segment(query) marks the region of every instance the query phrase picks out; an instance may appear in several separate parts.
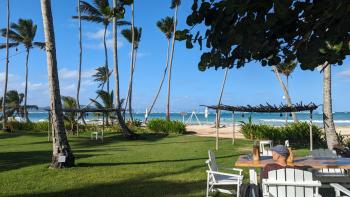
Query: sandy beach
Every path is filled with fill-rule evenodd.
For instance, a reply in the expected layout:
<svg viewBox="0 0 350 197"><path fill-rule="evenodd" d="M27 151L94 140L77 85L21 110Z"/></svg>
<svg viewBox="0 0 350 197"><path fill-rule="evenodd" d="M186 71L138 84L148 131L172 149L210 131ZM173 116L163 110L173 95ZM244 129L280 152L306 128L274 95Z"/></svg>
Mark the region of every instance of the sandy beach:
<svg viewBox="0 0 350 197"><path fill-rule="evenodd" d="M187 131L192 132L194 132L194 135L201 136L211 137L215 137L216 135L216 128L213 126L215 125L187 125L186 127ZM219 129L219 137L222 138L232 138L233 135L232 130L233 132L233 127L231 126L227 126ZM337 126L336 128L337 132L343 134L341 135L349 136L350 138L350 126ZM240 132L240 126L235 126L235 138L243 139L244 137Z"/></svg>

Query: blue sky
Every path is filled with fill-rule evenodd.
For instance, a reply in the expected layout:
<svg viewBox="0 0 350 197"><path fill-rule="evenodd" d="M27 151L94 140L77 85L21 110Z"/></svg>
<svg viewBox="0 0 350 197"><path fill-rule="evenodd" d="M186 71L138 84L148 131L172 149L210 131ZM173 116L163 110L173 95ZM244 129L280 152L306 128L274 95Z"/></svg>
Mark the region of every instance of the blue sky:
<svg viewBox="0 0 350 197"><path fill-rule="evenodd" d="M173 15L173 10L169 9L170 1L159 0L145 1L138 0L135 4L135 25L143 29L135 73L134 92L134 108L138 111L144 111L151 101L159 84L165 64L167 42L164 35L156 28L156 22L163 17ZM197 67L201 52L198 48L189 50L185 48L185 44L177 42L174 56L171 105L172 111L179 111L196 109L202 110L198 105L205 104L213 104L217 103L224 71L211 69L201 73ZM249 104L254 105L268 102L274 104L281 104L283 93L277 80L270 68L261 66L257 63L249 63L244 68L230 70L223 99L223 104L244 105ZM78 30L77 21L71 19L71 15L76 15L76 1L52 0L55 33L59 73L60 79L61 95L74 96L76 91L76 73L79 55L78 42ZM89 103L89 98L94 98L97 87L91 76L97 66L104 65L104 53L102 39L102 25L83 22L83 77L81 95L81 104ZM46 107L49 101L47 72L45 52L39 49L35 49L31 51L29 66L29 88L28 103ZM306 103L312 101L318 104L322 104L322 75L317 71L302 71L298 68L292 75L290 82L290 92L293 102L302 102ZM334 111L350 111L350 62L348 57L343 66L333 66L333 104ZM17 22L19 18L31 18L38 26L36 41L44 41L40 5L40 0L11 0L11 22ZM9 83L9 89L16 89L23 93L24 85L24 72L25 54L20 46L18 51L10 50ZM119 33L119 60L122 98L126 97L130 60L130 45ZM179 28L186 28L185 20L191 9L192 0L184 0L179 11ZM0 94L3 90L5 57L5 50L0 50ZM155 111L164 111L166 102L166 89L163 89L155 107ZM0 27L4 28L6 24L5 0L0 0ZM110 69L113 65L112 49L109 47L109 61ZM130 20L130 9L127 10L126 20ZM107 42L111 47L111 32L109 34ZM2 44L6 39L0 38ZM113 84L113 77L110 83Z"/></svg>

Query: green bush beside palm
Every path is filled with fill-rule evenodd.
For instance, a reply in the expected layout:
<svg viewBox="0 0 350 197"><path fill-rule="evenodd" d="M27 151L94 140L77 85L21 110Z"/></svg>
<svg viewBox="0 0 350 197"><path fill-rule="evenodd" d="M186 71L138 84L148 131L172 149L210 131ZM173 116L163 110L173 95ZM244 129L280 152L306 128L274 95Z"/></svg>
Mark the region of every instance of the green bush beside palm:
<svg viewBox="0 0 350 197"><path fill-rule="evenodd" d="M186 129L185 124L179 121L169 121L162 119L152 119L147 122L147 127L152 131L160 133L171 133L182 134L186 133Z"/></svg>

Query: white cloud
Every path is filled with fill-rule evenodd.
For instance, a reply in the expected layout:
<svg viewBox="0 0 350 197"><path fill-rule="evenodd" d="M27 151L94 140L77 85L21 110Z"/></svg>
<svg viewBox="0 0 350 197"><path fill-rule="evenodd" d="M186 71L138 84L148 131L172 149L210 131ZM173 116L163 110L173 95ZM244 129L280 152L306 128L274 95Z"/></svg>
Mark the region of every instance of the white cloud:
<svg viewBox="0 0 350 197"><path fill-rule="evenodd" d="M104 29L101 29L95 32L87 32L86 35L88 39L94 40L98 40L103 39L104 35ZM106 32L106 37L108 38L110 35L111 33L108 29Z"/></svg>
<svg viewBox="0 0 350 197"><path fill-rule="evenodd" d="M350 77L350 69L337 73L338 76L345 77Z"/></svg>
<svg viewBox="0 0 350 197"><path fill-rule="evenodd" d="M48 84L38 83L34 83L28 82L28 89L31 90L41 90L48 89ZM25 86L25 82L22 82L21 85L24 89Z"/></svg>
<svg viewBox="0 0 350 197"><path fill-rule="evenodd" d="M91 43L83 45L87 48L92 49L104 49L104 45L103 40L98 43ZM107 40L106 38L106 45L108 49L112 49L113 47L113 40L112 38L108 38ZM117 47L118 49L123 47L124 45L122 41L118 39L117 42Z"/></svg>
<svg viewBox="0 0 350 197"><path fill-rule="evenodd" d="M9 83L11 81L16 81L20 78L18 77L20 76L9 73L8 75L8 79ZM5 82L5 72L0 72L0 82L3 83Z"/></svg>
<svg viewBox="0 0 350 197"><path fill-rule="evenodd" d="M59 78L62 79L72 79L77 78L78 73L77 70L70 70L66 68L63 68L58 71L59 73ZM97 72L93 69L90 70L83 70L81 76L83 78L89 78L94 74Z"/></svg>

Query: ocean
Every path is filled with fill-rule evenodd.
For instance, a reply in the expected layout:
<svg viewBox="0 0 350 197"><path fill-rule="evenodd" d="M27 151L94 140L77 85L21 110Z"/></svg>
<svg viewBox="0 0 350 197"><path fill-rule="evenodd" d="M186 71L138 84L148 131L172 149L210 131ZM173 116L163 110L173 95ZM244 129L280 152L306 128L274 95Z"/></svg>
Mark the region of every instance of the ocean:
<svg viewBox="0 0 350 197"><path fill-rule="evenodd" d="M286 123L286 117L285 113L281 114L277 113L235 113L236 124L240 124L239 121L248 121L249 116L251 116L253 122L259 124L282 125ZM187 112L185 116L183 116L179 113L171 113L171 119L174 120L183 121L189 124L213 124L215 120L215 113L209 113L208 118L204 118L204 113L197 113L192 115L192 112ZM332 115L334 116L334 121L337 126L350 126L350 112L336 112ZM29 119L34 122L47 120L48 116L47 112L37 111L39 112L29 112ZM222 112L221 119L221 123L227 125L232 125L232 113ZM322 125L322 114L318 113L313 113L313 123L318 125ZM309 113L297 113L297 118L301 121L309 121ZM165 113L152 113L149 117L149 119L158 118L165 118ZM144 120L145 113L134 113L134 119L140 120ZM101 117L98 117L93 114L87 114L86 120L94 120L101 119ZM288 122L293 122L292 117L288 114ZM199 118L197 122L196 116ZM127 113L126 118L129 117Z"/></svg>

